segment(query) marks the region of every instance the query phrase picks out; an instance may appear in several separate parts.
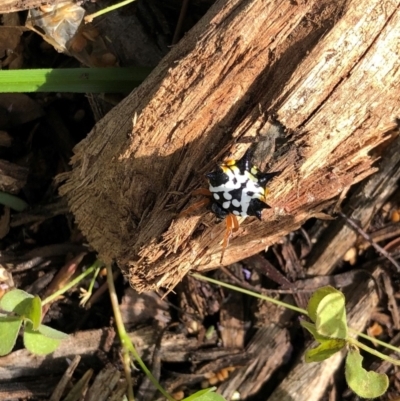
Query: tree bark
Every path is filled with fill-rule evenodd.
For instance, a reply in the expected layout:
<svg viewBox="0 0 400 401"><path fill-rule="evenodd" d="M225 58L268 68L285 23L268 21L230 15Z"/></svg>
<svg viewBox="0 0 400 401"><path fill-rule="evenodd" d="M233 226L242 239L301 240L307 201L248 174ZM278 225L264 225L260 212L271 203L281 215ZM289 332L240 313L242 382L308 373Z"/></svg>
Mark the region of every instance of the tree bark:
<svg viewBox="0 0 400 401"><path fill-rule="evenodd" d="M80 228L105 262L115 260L130 276L132 285L139 290L174 286L190 270L204 271L220 266L221 241L226 226L216 223L216 218L205 209L190 217L178 217L179 212L186 207L192 190L205 185L203 174L213 169L224 156L240 159L251 138L272 144L278 126L283 126L285 143L271 156L264 155L261 165L269 159L270 171L283 171L271 184L268 202L273 208L264 212L262 222L247 218L232 239L223 260L226 265L257 253L323 210L343 191L375 171L369 152L384 140L384 132L398 116L400 92L400 63L398 55L400 48L400 1L359 0L292 2L277 0L219 0L206 15L164 59L143 84L108 114L76 148L72 162L73 170L60 192L66 196Z"/></svg>

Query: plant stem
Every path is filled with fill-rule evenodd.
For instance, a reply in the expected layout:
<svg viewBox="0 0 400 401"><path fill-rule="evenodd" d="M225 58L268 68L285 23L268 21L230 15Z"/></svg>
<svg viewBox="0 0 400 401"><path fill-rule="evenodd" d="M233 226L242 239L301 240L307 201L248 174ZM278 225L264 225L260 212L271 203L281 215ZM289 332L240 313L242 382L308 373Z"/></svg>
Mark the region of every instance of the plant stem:
<svg viewBox="0 0 400 401"><path fill-rule="evenodd" d="M110 297L113 309L116 327L123 348L123 352L130 352L143 371L156 388L170 401L176 401L172 396L168 394L158 382L156 378L152 374L146 366L138 353L132 343L125 329L122 319L114 284L112 270L111 266L107 265L107 281L109 288Z"/></svg>
<svg viewBox="0 0 400 401"><path fill-rule="evenodd" d="M400 350L399 348L385 342L378 340L380 339L373 338L363 333L357 331L353 329L349 328L349 329L354 335L368 340L371 342L373 342L400 354Z"/></svg>
<svg viewBox="0 0 400 401"><path fill-rule="evenodd" d="M42 301L42 306L46 304L51 302L58 297L63 294L71 288L73 287L84 278L94 272L98 266L101 262L97 261L92 265L87 270L71 281L66 285Z"/></svg>
<svg viewBox="0 0 400 401"><path fill-rule="evenodd" d="M192 273L192 276L200 280L209 282L229 289L239 292L261 299L265 300L274 304L294 311L308 316L308 312L304 309L286 303L267 296L263 295L262 294L245 289L229 284L201 275L197 273Z"/></svg>
<svg viewBox="0 0 400 401"><path fill-rule="evenodd" d="M348 338L347 341L351 344L352 344L365 351L381 359L389 362L395 365L400 366L400 360L397 360L390 357L366 345L353 338Z"/></svg>
<svg viewBox="0 0 400 401"><path fill-rule="evenodd" d="M125 0L116 4L105 8L95 13L88 15L84 18L85 23L90 23L95 18L111 11L113 11L128 4L136 0Z"/></svg>

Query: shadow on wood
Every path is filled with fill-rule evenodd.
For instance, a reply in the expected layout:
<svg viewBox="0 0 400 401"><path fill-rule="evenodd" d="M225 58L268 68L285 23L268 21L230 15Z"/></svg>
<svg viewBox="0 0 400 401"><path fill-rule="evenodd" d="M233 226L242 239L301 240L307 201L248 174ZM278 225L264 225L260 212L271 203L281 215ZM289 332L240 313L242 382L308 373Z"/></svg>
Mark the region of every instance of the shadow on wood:
<svg viewBox="0 0 400 401"><path fill-rule="evenodd" d="M285 129L285 146L276 150L270 161L270 170L284 172L272 182L268 203L273 207L263 213L263 223L249 217L240 227L225 254L224 264L229 264L259 252L321 211L346 189L375 171L369 152L384 140L383 132L398 116L400 71L398 53L400 14L397 1L360 0L334 3L327 1L293 2L281 1L236 0L231 2L217 1L207 14L163 60L143 84L110 112L76 148L72 162L73 170L60 193L66 196L80 228L104 262L115 260L130 276L131 284L140 291L163 286L171 288L191 269L202 271L218 267L224 228L206 209L196 216L175 218L186 205L191 191L204 185L203 173L213 169L217 161L228 155L238 159L246 149L243 139L255 138L269 130L276 119ZM134 127L132 121L136 113L137 121Z"/></svg>

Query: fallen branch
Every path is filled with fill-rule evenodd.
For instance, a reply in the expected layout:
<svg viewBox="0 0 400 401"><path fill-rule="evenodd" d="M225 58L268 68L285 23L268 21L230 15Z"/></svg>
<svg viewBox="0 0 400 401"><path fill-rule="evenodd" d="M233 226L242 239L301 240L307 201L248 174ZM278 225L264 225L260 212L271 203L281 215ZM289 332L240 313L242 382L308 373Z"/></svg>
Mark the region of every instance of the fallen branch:
<svg viewBox="0 0 400 401"><path fill-rule="evenodd" d="M131 284L140 290L163 286L171 288L191 269L202 271L218 267L225 225L216 223L215 216L204 209L196 216L176 218L189 199L191 190L205 185L203 174L213 169L216 162L228 155L238 159L243 154L251 138L262 138L270 146L260 162L270 161L270 171L284 171L272 183L268 202L273 208L263 212L263 223L249 217L240 226L225 254L224 264L229 264L259 252L327 207L342 191L376 171L368 152L384 140L383 133L395 120L399 108L400 72L398 54L400 13L398 1L381 2L377 0L350 1L346 3L325 1L295 2L279 1L235 0L216 2L206 15L165 58L142 85L109 113L76 148L72 161L73 171L60 192L66 196L80 228L105 262L116 261L131 278ZM283 143L271 156L278 123L284 127ZM134 127L132 121L136 114L138 118Z"/></svg>

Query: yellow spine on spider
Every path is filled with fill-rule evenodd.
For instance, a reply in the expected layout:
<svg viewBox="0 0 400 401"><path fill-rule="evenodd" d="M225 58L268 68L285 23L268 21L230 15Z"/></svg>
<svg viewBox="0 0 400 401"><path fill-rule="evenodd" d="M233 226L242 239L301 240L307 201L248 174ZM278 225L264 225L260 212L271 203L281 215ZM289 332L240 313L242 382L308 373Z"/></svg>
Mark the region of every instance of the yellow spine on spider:
<svg viewBox="0 0 400 401"><path fill-rule="evenodd" d="M239 224L237 217L243 217L254 216L261 220L261 216L262 210L270 207L266 202L266 196L268 192L266 187L266 183L281 172L264 173L250 163L250 153L248 150L240 160L228 160L220 164L216 170L206 174L209 182L209 189L202 188L193 193L207 195L209 198L196 203L183 212L182 214L187 214L200 207L211 203L211 211L221 220L226 219L226 229L222 246L221 263L232 233L238 230Z"/></svg>

